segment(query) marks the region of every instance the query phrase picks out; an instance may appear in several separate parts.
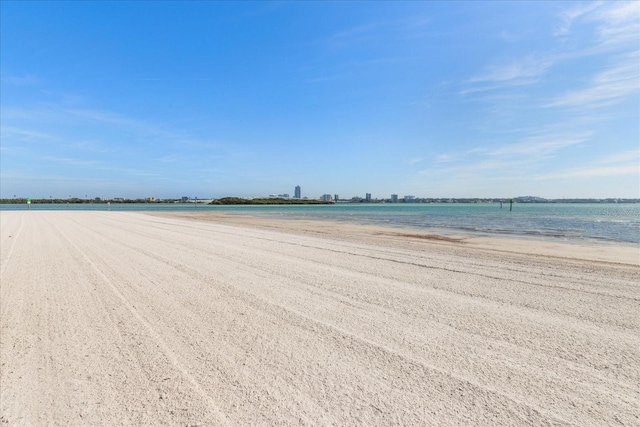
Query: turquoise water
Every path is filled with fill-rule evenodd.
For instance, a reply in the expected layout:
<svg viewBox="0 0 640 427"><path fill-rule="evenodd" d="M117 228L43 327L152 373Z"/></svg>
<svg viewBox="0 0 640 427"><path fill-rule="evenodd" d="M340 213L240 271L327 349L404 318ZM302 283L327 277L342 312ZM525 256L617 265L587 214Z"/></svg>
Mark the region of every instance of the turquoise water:
<svg viewBox="0 0 640 427"><path fill-rule="evenodd" d="M479 204L357 204L278 206L216 206L184 204L113 204L109 207L104 204L33 204L31 210L85 210L138 211L213 211L273 218L292 219L325 220L389 226L407 228L437 229L444 233L464 233L492 235L523 235L566 240L586 240L612 242L640 243L640 204L515 204L512 213L506 203L501 210L498 203ZM0 210L25 210L27 205L0 205Z"/></svg>

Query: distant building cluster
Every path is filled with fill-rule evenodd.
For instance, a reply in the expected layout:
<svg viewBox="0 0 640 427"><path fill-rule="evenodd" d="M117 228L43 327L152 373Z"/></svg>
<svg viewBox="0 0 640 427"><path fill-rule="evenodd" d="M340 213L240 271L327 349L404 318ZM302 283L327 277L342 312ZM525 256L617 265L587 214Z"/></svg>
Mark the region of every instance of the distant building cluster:
<svg viewBox="0 0 640 427"><path fill-rule="evenodd" d="M327 193L320 196L316 199L329 203L400 203L398 202L407 203L415 203L421 201L421 200L412 195L406 195L401 198L399 198L398 194L391 194L389 198L385 199L372 198L372 193L367 192L364 197L356 196L345 199L341 199L338 194L332 194ZM294 189L294 199L302 199L301 188L298 184ZM279 195L279 197L287 196L289 195Z"/></svg>
<svg viewBox="0 0 640 427"><path fill-rule="evenodd" d="M327 193L320 196L316 199L329 203L408 203L413 203L422 202L424 199L419 199L412 195L406 195L401 198L396 194L391 194L389 198L385 199L375 199L372 197L372 193L367 192L364 197L356 196L346 199L341 199L338 194L332 194ZM294 189L294 199L302 199L301 186L297 185ZM281 194L277 195L273 194L268 197L276 198L274 197L283 198L289 198L289 194Z"/></svg>

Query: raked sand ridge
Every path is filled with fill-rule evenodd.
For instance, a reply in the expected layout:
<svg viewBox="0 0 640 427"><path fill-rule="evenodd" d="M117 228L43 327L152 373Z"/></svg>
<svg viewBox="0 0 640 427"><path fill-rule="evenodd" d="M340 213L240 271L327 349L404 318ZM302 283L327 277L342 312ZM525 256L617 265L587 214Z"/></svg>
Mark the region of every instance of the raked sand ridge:
<svg viewBox="0 0 640 427"><path fill-rule="evenodd" d="M7 425L551 425L640 425L640 249L631 247L585 248L529 241L524 246L515 240L447 239L411 232L332 224L191 215L118 212L1 211L0 246L0 421Z"/></svg>

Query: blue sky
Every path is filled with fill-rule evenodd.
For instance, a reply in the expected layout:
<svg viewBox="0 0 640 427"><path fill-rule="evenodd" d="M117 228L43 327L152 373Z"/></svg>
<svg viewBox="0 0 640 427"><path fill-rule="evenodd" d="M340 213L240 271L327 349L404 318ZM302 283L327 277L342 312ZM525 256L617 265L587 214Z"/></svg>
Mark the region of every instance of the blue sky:
<svg viewBox="0 0 640 427"><path fill-rule="evenodd" d="M529 195L548 197L640 197L640 2L147 2L43 2L1 1L0 6L0 197L181 197L262 196L274 193L293 193L295 184L302 186L303 196L318 197L324 193L385 198L393 193L423 197L506 197Z"/></svg>

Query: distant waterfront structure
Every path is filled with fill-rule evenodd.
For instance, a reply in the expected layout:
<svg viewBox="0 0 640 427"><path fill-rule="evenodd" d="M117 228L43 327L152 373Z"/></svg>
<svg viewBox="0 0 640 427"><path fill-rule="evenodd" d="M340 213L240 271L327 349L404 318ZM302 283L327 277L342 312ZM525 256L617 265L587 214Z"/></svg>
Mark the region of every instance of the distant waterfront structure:
<svg viewBox="0 0 640 427"><path fill-rule="evenodd" d="M365 193L365 198L366 202L371 202L371 193Z"/></svg>
<svg viewBox="0 0 640 427"><path fill-rule="evenodd" d="M391 194L391 202L393 203L397 203L398 201L398 195L396 194Z"/></svg>
<svg viewBox="0 0 640 427"><path fill-rule="evenodd" d="M416 197L411 195L405 195L404 198L405 203L412 203L416 201Z"/></svg>
<svg viewBox="0 0 640 427"><path fill-rule="evenodd" d="M339 195L338 194L334 194L334 201L337 203L339 199Z"/></svg>
<svg viewBox="0 0 640 427"><path fill-rule="evenodd" d="M332 196L329 194L324 194L321 198L323 202L330 202L332 200Z"/></svg>
<svg viewBox="0 0 640 427"><path fill-rule="evenodd" d="M299 186L297 186L295 187L294 198L299 199L301 198L301 187Z"/></svg>

